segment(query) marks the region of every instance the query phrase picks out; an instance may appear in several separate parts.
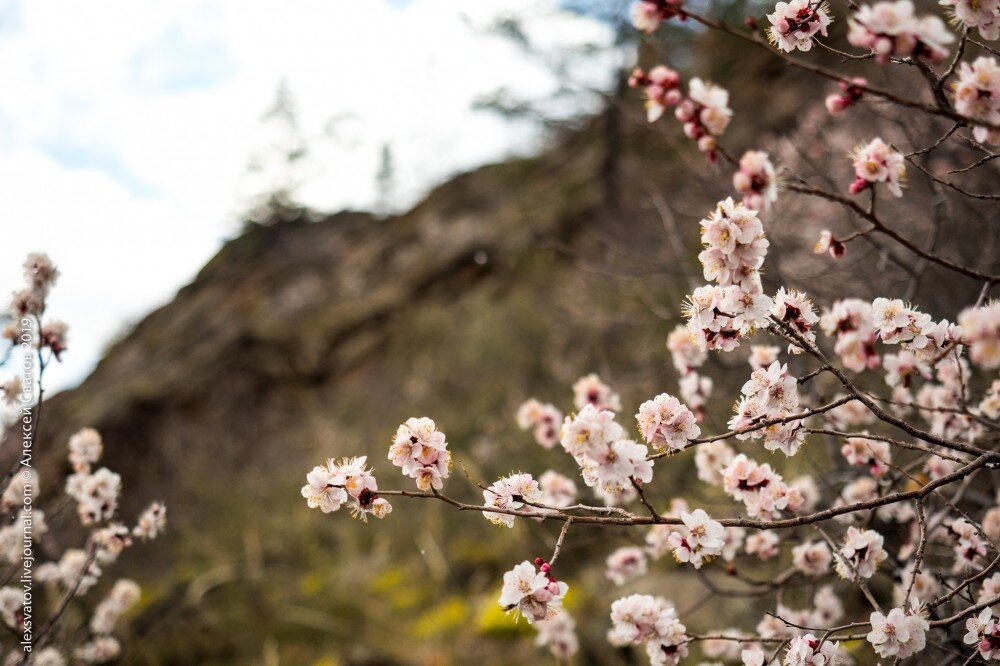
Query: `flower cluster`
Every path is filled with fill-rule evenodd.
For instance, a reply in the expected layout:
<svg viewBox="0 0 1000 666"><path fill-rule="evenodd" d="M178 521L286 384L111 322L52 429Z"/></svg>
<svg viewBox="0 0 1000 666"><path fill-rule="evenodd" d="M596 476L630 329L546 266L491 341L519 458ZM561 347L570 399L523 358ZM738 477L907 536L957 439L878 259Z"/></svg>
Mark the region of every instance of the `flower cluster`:
<svg viewBox="0 0 1000 666"><path fill-rule="evenodd" d="M689 563L697 569L721 554L724 543L725 528L719 523L711 519L703 509L696 509L693 513L682 512L681 517L684 529L672 531L669 536L668 541L673 550L674 557L678 562Z"/></svg>
<svg viewBox="0 0 1000 666"><path fill-rule="evenodd" d="M907 613L901 608L894 608L884 615L880 612L873 612L870 617L871 630L867 635L867 639L879 657L905 659L923 650L926 645L925 633L929 628L929 622L918 613Z"/></svg>
<svg viewBox="0 0 1000 666"><path fill-rule="evenodd" d="M869 529L859 529L850 525L846 533L842 547L838 550L835 565L837 573L843 578L853 580L857 577L865 579L872 577L882 562L889 556L883 547L884 539L879 533Z"/></svg>
<svg viewBox="0 0 1000 666"><path fill-rule="evenodd" d="M946 320L934 322L928 314L922 313L898 299L876 298L872 304L872 313L873 323L882 341L888 344L899 344L901 348L914 354L920 359L927 360L934 357L960 337L960 331Z"/></svg>
<svg viewBox="0 0 1000 666"><path fill-rule="evenodd" d="M843 299L835 302L821 314L819 324L824 333L836 339L834 350L846 367L856 372L879 367L881 360L875 348L876 337L871 304L859 299Z"/></svg>
<svg viewBox="0 0 1000 666"><path fill-rule="evenodd" d="M504 611L525 617L529 623L539 622L554 617L559 611L569 586L564 582L558 581L552 576L550 565L539 560L534 564L526 560L504 574L502 591L498 603Z"/></svg>
<svg viewBox="0 0 1000 666"><path fill-rule="evenodd" d="M782 663L786 666L833 666L846 663L845 658L837 642L823 641L810 633L800 636L796 636L790 640Z"/></svg>
<svg viewBox="0 0 1000 666"><path fill-rule="evenodd" d="M636 417L638 428L644 440L659 451L680 451L686 448L691 440L695 439L700 435L701 431L694 413L674 396L663 393L641 404Z"/></svg>
<svg viewBox="0 0 1000 666"><path fill-rule="evenodd" d="M437 429L433 419L423 418L410 418L398 428L388 453L388 458L396 466L401 468L403 474L414 479L419 490L424 491L443 489L443 481L450 475L451 455L448 450L445 434Z"/></svg>
<svg viewBox="0 0 1000 666"><path fill-rule="evenodd" d="M615 600L611 607L612 629L608 639L615 645L645 645L652 666L673 666L688 655L686 628L679 620L673 606L663 598L648 595L635 594Z"/></svg>
<svg viewBox="0 0 1000 666"><path fill-rule="evenodd" d="M972 63L962 62L958 70L958 79L954 88L955 109L959 113L972 119L1000 125L1000 65L994 57L981 56ZM1000 133L985 126L979 125L974 128L974 137L981 142L1000 143Z"/></svg>
<svg viewBox="0 0 1000 666"><path fill-rule="evenodd" d="M784 52L791 52L795 50L808 51L812 49L812 40L818 34L827 37L827 28L832 22L827 5L819 0L791 0L791 2L779 2L775 5L773 13L766 15L772 27L767 30L768 39Z"/></svg>
<svg viewBox="0 0 1000 666"><path fill-rule="evenodd" d="M855 178L849 189L852 194L857 194L871 187L876 183L885 183L891 193L897 197L902 197L902 187L905 183L906 169L903 155L895 150L880 138L875 138L866 144L860 145L855 149L852 155Z"/></svg>
<svg viewBox="0 0 1000 666"><path fill-rule="evenodd" d="M738 286L742 292L755 294L761 291L759 270L763 263L769 244L764 235L763 227L754 210L727 197L701 222L701 240L706 248L698 255L703 267L705 280L716 282L720 287Z"/></svg>
<svg viewBox="0 0 1000 666"><path fill-rule="evenodd" d="M598 488L615 495L631 484L631 479L641 483L648 483L652 478L652 462L647 459L648 451L647 447L625 437L625 430L614 421L614 413L588 404L576 415L566 418L562 430L561 441L564 449L572 455L582 470L584 479L588 486Z"/></svg>
<svg viewBox="0 0 1000 666"><path fill-rule="evenodd" d="M994 617L991 608L983 608L978 615L970 618L966 622L967 633L963 638L965 644L975 645L980 655L985 659L990 660L1000 658L1000 625Z"/></svg>
<svg viewBox="0 0 1000 666"><path fill-rule="evenodd" d="M739 454L722 470L723 487L726 493L736 500L744 503L748 515L752 518L772 519L784 510L795 511L802 506L804 499L798 489L785 483L782 476L774 471L769 464L758 464L744 454Z"/></svg>
<svg viewBox="0 0 1000 666"><path fill-rule="evenodd" d="M574 383L572 388L574 395L574 406L579 410L583 409L588 405L600 410L607 410L618 413L622 408L620 396L612 388L602 381L597 374L592 373L579 379Z"/></svg>
<svg viewBox="0 0 1000 666"><path fill-rule="evenodd" d="M484 506L494 510L482 512L485 518L495 525L512 528L514 523L515 515L506 512L525 510L526 506L542 503L543 495L538 483L530 474L516 473L499 479L483 491Z"/></svg>
<svg viewBox="0 0 1000 666"><path fill-rule="evenodd" d="M368 513L380 519L391 513L392 508L388 501L378 495L377 483L371 469L366 467L367 456L361 456L334 461L331 457L324 466L316 466L307 475L307 484L301 488L301 494L307 501L308 508L318 508L324 513L336 512L345 504L349 505L353 516L367 522Z"/></svg>
<svg viewBox="0 0 1000 666"><path fill-rule="evenodd" d="M787 290L781 286L774 298L770 314L779 321L808 342L815 342L815 333L813 329L819 318L815 313L812 302L804 293L794 290ZM801 353L802 349L797 344L791 343L788 348L791 353Z"/></svg>
<svg viewBox="0 0 1000 666"><path fill-rule="evenodd" d="M541 446L547 449L553 448L559 441L559 433L563 415L556 407L549 403L544 404L533 398L523 403L517 411L517 423L522 430L531 430L536 442Z"/></svg>
<svg viewBox="0 0 1000 666"><path fill-rule="evenodd" d="M749 381L744 384L741 391L743 396L735 408L735 414L729 423L730 428L740 432L735 436L739 439L758 438L763 437L765 446L769 450L780 450L787 456L794 455L803 442L805 433L800 419L776 423L752 430L746 430L763 421L778 420L787 417L798 407L799 401L796 378L788 374L787 366L775 360L770 366L754 370Z"/></svg>
<svg viewBox="0 0 1000 666"><path fill-rule="evenodd" d="M629 86L635 88L643 87L643 93L646 99L647 122L654 122L659 119L667 108L676 106L684 99L680 87L681 78L677 72L664 65L656 65L647 73L642 69L638 67L634 69L629 78Z"/></svg>
<svg viewBox="0 0 1000 666"><path fill-rule="evenodd" d="M841 448L841 453L850 465L867 466L873 477L880 478L888 472L891 461L891 451L888 442L861 437L848 437Z"/></svg>
<svg viewBox="0 0 1000 666"><path fill-rule="evenodd" d="M885 64L893 57L904 57L911 56L925 59L933 63L941 63L947 56L946 45L954 41L954 37L940 18L932 15L917 17L914 12L914 4L909 0L883 0L872 5L863 5L849 21L848 42L855 46L870 49L875 55L877 62Z"/></svg>

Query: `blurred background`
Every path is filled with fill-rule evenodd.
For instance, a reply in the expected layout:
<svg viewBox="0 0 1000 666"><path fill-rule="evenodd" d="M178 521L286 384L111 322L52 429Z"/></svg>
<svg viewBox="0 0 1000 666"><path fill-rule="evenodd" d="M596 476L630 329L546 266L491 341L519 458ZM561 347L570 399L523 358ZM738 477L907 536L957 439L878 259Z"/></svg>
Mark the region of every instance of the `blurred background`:
<svg viewBox="0 0 1000 666"><path fill-rule="evenodd" d="M0 277L13 291L25 253L46 250L63 271L49 311L70 323L70 350L51 372L41 447L51 485L61 484L66 437L84 425L102 430L109 464L123 474L127 516L153 496L169 504L171 530L155 549L130 553L115 570L144 584L143 603L124 639L126 664L545 664L551 657L532 645L533 629L503 616L496 604L502 572L524 559L551 553L558 526L520 523L509 531L430 503L395 501L392 516L373 525L307 510L298 492L307 471L329 457L368 453L383 488L409 487L384 457L395 426L409 416L432 416L471 475L487 482L512 471L576 473L568 455L539 448L513 421L517 405L532 395L568 411L573 380L595 371L623 395L625 426L641 401L678 387L665 345L686 294L699 284L698 219L731 190L728 170L707 164L671 118L648 126L639 97L624 84L632 65L661 62L728 87L735 118L722 143L732 152L766 149L782 167L838 191L851 181L850 148L878 133L905 146L921 146L948 127L922 118L904 125L877 102L854 111L849 122L829 118L822 105L826 85L724 38L678 24L641 39L628 24L628 3L611 0L367 0L363 2L10 2L0 3L0 175L5 241L0 247ZM954 304L973 301L979 288L865 238L838 264L810 253L820 228L846 235L855 224L838 209L784 193L777 212L764 217L771 245L764 282L808 289L819 306L837 297L883 295L915 299L932 316L954 318ZM614 548L643 540L639 531L599 532L575 528L560 560L581 634L580 664L632 663L646 659L607 646L608 607L623 591L604 578L601 563ZM923 183L892 208L898 228L921 245L980 266L996 256L995 210ZM692 630L756 622L770 601L741 596L702 602L699 578L679 575L663 560L629 589L672 597ZM690 456L658 465L651 495L660 508L681 495L722 516L735 509L694 477ZM742 354L712 357L705 371L717 384L702 429L719 432L748 369ZM786 476L842 465L819 440L786 466ZM691 3L736 23L771 8L758 3ZM958 145L935 153L942 166L968 164L976 154ZM456 467L448 488L470 502L482 497ZM913 93L919 80L886 79L871 65L859 64L856 71ZM970 190L984 190L997 171L983 168L968 180ZM783 566L775 561L757 572L763 579ZM813 381L817 400L835 387ZM958 218L964 234L948 233Z"/></svg>

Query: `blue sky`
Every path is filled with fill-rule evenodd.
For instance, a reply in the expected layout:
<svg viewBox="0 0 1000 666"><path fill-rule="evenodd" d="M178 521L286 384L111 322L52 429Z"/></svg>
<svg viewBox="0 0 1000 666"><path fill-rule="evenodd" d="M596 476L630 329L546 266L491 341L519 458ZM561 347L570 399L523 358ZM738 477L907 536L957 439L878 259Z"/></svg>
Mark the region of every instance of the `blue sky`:
<svg viewBox="0 0 1000 666"><path fill-rule="evenodd" d="M238 228L240 203L255 186L244 174L248 158L271 139L259 120L283 80L296 99L302 131L310 143L313 161L301 200L321 210L372 205L381 146L392 145L402 206L454 172L537 147L535 131L471 109L473 99L502 87L530 97L552 91L557 83L548 71L525 59L515 46L482 31L498 14L518 13L537 42L548 47L609 39L605 25L559 11L559 0L244 0L237 3L220 0L103 0L97 4L70 0L0 1L0 182L5 183L0 212L9 233L0 247L0 279L10 293L18 285L20 261L28 251L46 250L62 268L63 277L52 298L51 312L70 323L70 352L50 376L56 387L71 386L91 369L108 341L151 309L168 300ZM583 79L600 85L610 67L579 73Z"/></svg>

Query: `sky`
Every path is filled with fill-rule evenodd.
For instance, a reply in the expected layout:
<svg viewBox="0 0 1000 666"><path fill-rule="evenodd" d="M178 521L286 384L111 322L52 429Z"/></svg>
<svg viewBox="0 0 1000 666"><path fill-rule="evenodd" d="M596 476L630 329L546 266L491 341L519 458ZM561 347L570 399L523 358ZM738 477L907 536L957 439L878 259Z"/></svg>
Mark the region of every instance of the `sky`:
<svg viewBox="0 0 1000 666"><path fill-rule="evenodd" d="M28 251L46 251L63 273L49 303L49 313L70 323L70 346L63 363L47 372L49 389L73 386L93 368L106 345L152 309L167 302L240 227L238 216L248 188L246 163L268 140L261 118L283 80L295 102L300 128L310 147L309 177L298 200L321 211L372 207L376 197L375 178L383 145L391 145L396 169L397 205L404 207L455 172L537 148L540 134L525 123L510 123L471 107L474 99L502 88L527 97L542 97L558 84L553 75L507 40L484 32L498 15L521 15L532 38L548 50L585 42L608 43L611 31L591 19L558 11L558 0L170 0L104 0L92 4L71 0L0 0L0 213L4 232L0 248L0 291L12 292L20 286L20 264ZM592 65L573 75L592 85L605 85L610 67Z"/></svg>

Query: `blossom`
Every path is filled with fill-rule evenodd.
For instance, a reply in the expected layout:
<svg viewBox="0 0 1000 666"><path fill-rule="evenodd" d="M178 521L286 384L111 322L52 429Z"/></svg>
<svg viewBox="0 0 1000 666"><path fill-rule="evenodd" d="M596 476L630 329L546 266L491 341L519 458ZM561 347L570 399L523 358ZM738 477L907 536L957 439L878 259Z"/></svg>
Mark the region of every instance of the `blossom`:
<svg viewBox="0 0 1000 666"><path fill-rule="evenodd" d="M146 540L150 540L154 539L165 529L166 523L166 509L165 505L159 502L153 502L140 516L135 527L133 529L133 536Z"/></svg>
<svg viewBox="0 0 1000 666"><path fill-rule="evenodd" d="M827 309L822 312L819 322L821 328L826 335L836 337L836 344L834 349L846 367L856 372L877 368L882 362L875 348L876 330L873 318L873 309L871 304L860 299L849 298L836 301Z"/></svg>
<svg viewBox="0 0 1000 666"><path fill-rule="evenodd" d="M879 656L905 659L923 650L926 644L925 633L929 628L929 622L918 614L906 614L902 608L893 608L885 616L880 612L873 612L870 616L871 631L867 635L867 639Z"/></svg>
<svg viewBox="0 0 1000 666"><path fill-rule="evenodd" d="M483 493L485 507L504 510L521 510L528 504L538 504L542 502L543 495L538 483L530 474L516 473L500 479L489 486ZM496 511L484 511L483 515L492 523L499 526L513 527L515 515Z"/></svg>
<svg viewBox="0 0 1000 666"><path fill-rule="evenodd" d="M597 408L592 405L587 405L574 416L566 417L561 432L561 443L564 449L576 458L596 455L607 447L608 443L624 438L625 432L614 420L614 412Z"/></svg>
<svg viewBox="0 0 1000 666"><path fill-rule="evenodd" d="M750 354L748 362L753 370L769 366L777 360L780 351L780 347L771 345L752 345L750 348Z"/></svg>
<svg viewBox="0 0 1000 666"><path fill-rule="evenodd" d="M883 1L860 7L849 23L848 41L855 46L869 49L875 54L877 63L885 64L894 56L902 57L911 56L924 58L934 63L942 62L947 55L944 45L954 41L954 36L948 32L943 22L935 16L929 15L919 18L914 15L914 4L909 0Z"/></svg>
<svg viewBox="0 0 1000 666"><path fill-rule="evenodd" d="M716 138L724 133L732 117L732 112L728 106L729 94L725 89L696 77L689 81L687 97L676 106L675 117L684 124L684 132L687 137L698 142L699 151L707 154L710 163L716 160Z"/></svg>
<svg viewBox="0 0 1000 666"><path fill-rule="evenodd" d="M559 441L560 426L563 419L562 413L553 405L549 403L544 404L533 398L527 401L520 406L517 413L517 420L519 427L523 430L531 429L536 442L545 449L552 449Z"/></svg>
<svg viewBox="0 0 1000 666"><path fill-rule="evenodd" d="M906 170L904 158L902 154L894 150L880 138L876 138L868 143L857 147L852 154L853 163L856 179L850 188L851 194L856 194L870 187L875 183L885 183L892 194L897 197L902 197L902 187L905 182Z"/></svg>
<svg viewBox="0 0 1000 666"><path fill-rule="evenodd" d="M772 470L769 464L760 465L743 454L738 454L723 471L723 490L737 501L743 501L749 517L771 518L786 509L796 510L803 503L803 498L796 488L786 485L781 476Z"/></svg>
<svg viewBox="0 0 1000 666"><path fill-rule="evenodd" d="M704 404L711 395L713 387L713 380L709 377L700 375L692 371L680 378L678 382L681 396L686 403L690 405L698 420L702 419Z"/></svg>
<svg viewBox="0 0 1000 666"><path fill-rule="evenodd" d="M565 582L555 581L546 565L542 565L545 570L538 570L534 564L526 560L504 574L502 591L498 603L505 612L514 612L523 616L531 623L538 622L552 617L558 612L568 588Z"/></svg>
<svg viewBox="0 0 1000 666"><path fill-rule="evenodd" d="M678 14L683 0L642 0L633 4L630 12L632 24L636 29L648 33L654 32L662 22Z"/></svg>
<svg viewBox="0 0 1000 666"><path fill-rule="evenodd" d="M981 307L967 308L960 313L958 320L962 333L962 338L969 348L969 357L973 363L985 370L993 370L1000 367L1000 301L993 300Z"/></svg>
<svg viewBox="0 0 1000 666"><path fill-rule="evenodd" d="M121 484L121 477L103 466L94 473L78 472L68 477L66 483L65 492L78 503L78 513L82 524L87 526L109 520L117 510Z"/></svg>
<svg viewBox="0 0 1000 666"><path fill-rule="evenodd" d="M680 451L687 447L690 440L696 439L702 433L694 414L674 396L662 393L640 405L636 418L639 430L644 440L659 451Z"/></svg>
<svg viewBox="0 0 1000 666"><path fill-rule="evenodd" d="M685 305L684 315L688 318L688 328L700 349L730 351L738 347L741 340L766 324L769 311L774 303L767 295L757 292L748 292L735 285L724 288L712 285L697 288L689 297ZM755 284L751 278L746 285Z"/></svg>
<svg viewBox="0 0 1000 666"><path fill-rule="evenodd" d="M756 293L760 291L759 269L763 263L769 245L756 211L742 203L735 203L731 197L719 202L706 218L701 221L701 240L705 248L698 256L703 266L705 279L717 282L722 287L739 286L742 292Z"/></svg>
<svg viewBox="0 0 1000 666"><path fill-rule="evenodd" d="M792 548L793 566L804 574L814 577L822 576L829 572L832 556L829 547L825 542L807 541Z"/></svg>
<svg viewBox="0 0 1000 666"><path fill-rule="evenodd" d="M73 654L78 659L87 663L103 663L117 659L121 651L121 648L118 640L111 636L104 635L102 636L97 636L88 642L75 649Z"/></svg>
<svg viewBox="0 0 1000 666"><path fill-rule="evenodd" d="M671 619L666 621L659 627L656 635L646 643L647 656L649 657L651 666L674 666L688 654L686 627L676 619Z"/></svg>
<svg viewBox="0 0 1000 666"><path fill-rule="evenodd" d="M996 40L1000 35L1000 1L996 0L940 0L939 5L953 8L954 18L966 28L977 27L982 38L986 40Z"/></svg>
<svg viewBox="0 0 1000 666"><path fill-rule="evenodd" d="M872 476L879 478L885 475L889 470L888 465L891 461L891 452L889 444L885 441L869 439L862 437L849 437L841 448L841 453L850 465L869 465Z"/></svg>
<svg viewBox="0 0 1000 666"><path fill-rule="evenodd" d="M535 627L538 632L535 643L538 647L547 646L554 657L561 661L568 661L579 649L579 640L575 631L576 623L570 614L564 610L548 618L535 622Z"/></svg>
<svg viewBox="0 0 1000 666"><path fill-rule="evenodd" d="M90 621L90 630L96 634L108 634L113 632L120 617L137 604L141 595L141 590L138 584L128 579L122 579L117 581L108 596L98 604Z"/></svg>
<svg viewBox="0 0 1000 666"><path fill-rule="evenodd" d="M59 650L54 647L47 647L40 650L31 661L32 666L65 666L66 662Z"/></svg>
<svg viewBox="0 0 1000 666"><path fill-rule="evenodd" d="M707 353L698 346L690 334L686 326L680 324L672 330L668 337L666 345L671 354L672 362L677 371L683 375L698 367L702 366L707 358Z"/></svg>
<svg viewBox="0 0 1000 666"><path fill-rule="evenodd" d="M874 530L862 529L850 526L836 560L836 570L841 577L847 579L854 579L855 575L865 579L870 578L888 555L883 548L884 538Z"/></svg>
<svg viewBox="0 0 1000 666"><path fill-rule="evenodd" d="M775 296L770 314L790 328L807 341L815 343L815 334L812 329L820 318L815 314L812 302L804 293L794 290L787 290L782 286ZM789 344L790 353L798 353L802 351L797 345Z"/></svg>
<svg viewBox="0 0 1000 666"><path fill-rule="evenodd" d="M995 420L1000 416L1000 379L993 381L990 387L979 404L979 410L988 418Z"/></svg>
<svg viewBox="0 0 1000 666"><path fill-rule="evenodd" d="M621 586L634 579L645 575L648 569L646 553L640 548L631 546L617 549L606 559L606 577L616 585Z"/></svg>
<svg viewBox="0 0 1000 666"><path fill-rule="evenodd" d="M579 379L573 384L574 400L575 407L580 410L589 405L601 410L608 410L616 413L621 410L621 401L619 395L600 379L597 374L592 373Z"/></svg>
<svg viewBox="0 0 1000 666"><path fill-rule="evenodd" d="M983 608L978 615L967 619L966 624L967 633L962 640L967 644L977 646L980 655L987 660L1000 657L1000 626L993 617L991 608Z"/></svg>
<svg viewBox="0 0 1000 666"><path fill-rule="evenodd" d="M709 562L721 553L724 542L725 529L719 522L712 520L704 510L696 509L693 513L681 512L681 519L685 529L672 532L669 537L669 542L674 551L675 559L683 563L690 562L696 569L700 569L702 565Z"/></svg>
<svg viewBox="0 0 1000 666"><path fill-rule="evenodd" d="M547 470L538 478L538 483L543 496L541 503L551 507L562 508L569 506L577 499L577 487L573 480L566 476L552 470Z"/></svg>
<svg viewBox="0 0 1000 666"><path fill-rule="evenodd" d="M448 478L450 471L451 455L448 450L445 434L437 429L433 420L424 417L409 419L398 427L387 457L396 466L401 468L403 474L415 479L418 490L422 491L439 490L443 487L443 480Z"/></svg>
<svg viewBox="0 0 1000 666"><path fill-rule="evenodd" d="M797 49L803 51L811 50L813 37L818 34L827 37L827 28L832 21L826 4L815 0L793 0L789 2L779 2L775 5L773 13L765 15L772 25L767 31L769 40L785 52L791 52Z"/></svg>
<svg viewBox="0 0 1000 666"><path fill-rule="evenodd" d="M822 254L829 253L835 259L840 259L846 254L846 245L842 242L833 237L832 232L824 228L813 248L813 254Z"/></svg>
<svg viewBox="0 0 1000 666"><path fill-rule="evenodd" d="M76 585L76 595L82 595L97 583L102 572L94 558L81 549L72 548L65 551L56 565L55 578L65 590L72 590Z"/></svg>
<svg viewBox="0 0 1000 666"><path fill-rule="evenodd" d="M766 368L759 368L753 371L750 378L742 387L741 392L746 397L757 401L764 413L771 415L779 413L786 413L796 408L799 403L796 378L790 375L787 370L787 365L775 361Z"/></svg>
<svg viewBox="0 0 1000 666"><path fill-rule="evenodd" d="M329 458L325 467L317 465L307 476L307 485L302 487L301 493L310 508L319 508L325 513L337 511L343 504L349 504L353 517L366 521L369 513L381 519L391 511L391 505L383 498L379 497L377 483L372 471L366 467L367 456L341 459L339 462Z"/></svg>
<svg viewBox="0 0 1000 666"><path fill-rule="evenodd" d="M46 323L41 328L39 334L39 343L42 348L48 348L51 352L56 360L60 362L62 353L67 350L68 326L65 322L52 320Z"/></svg>
<svg viewBox="0 0 1000 666"><path fill-rule="evenodd" d="M833 666L846 663L839 647L839 643L826 641L821 644L820 640L810 633L801 636L797 636L791 639L782 663L787 666Z"/></svg>
<svg viewBox="0 0 1000 666"><path fill-rule="evenodd" d="M955 542L954 548L957 560L956 569L962 569L970 567L977 563L980 559L986 556L987 550L987 542L983 539L975 526L964 518L958 518L950 524L949 531Z"/></svg>
<svg viewBox="0 0 1000 666"><path fill-rule="evenodd" d="M625 644L641 644L654 637L666 625L677 618L674 607L663 598L649 595L635 594L619 599L612 603L611 610L612 632Z"/></svg>
<svg viewBox="0 0 1000 666"><path fill-rule="evenodd" d="M746 539L745 546L746 553L749 555L756 555L760 560L765 561L777 555L779 551L778 545L780 541L778 535L771 531L761 531L753 534Z"/></svg>
<svg viewBox="0 0 1000 666"><path fill-rule="evenodd" d="M103 448L102 440L98 432L91 428L84 428L72 435L69 440L69 460L73 467L75 472L89 473L91 464L96 462L100 458Z"/></svg>
<svg viewBox="0 0 1000 666"><path fill-rule="evenodd" d="M775 169L766 152L758 151L746 151L739 161L739 169L734 173L733 180L734 189L743 197L743 204L752 209L757 210L768 209L777 199L778 184ZM792 0L798 3L805 3L809 0Z"/></svg>

